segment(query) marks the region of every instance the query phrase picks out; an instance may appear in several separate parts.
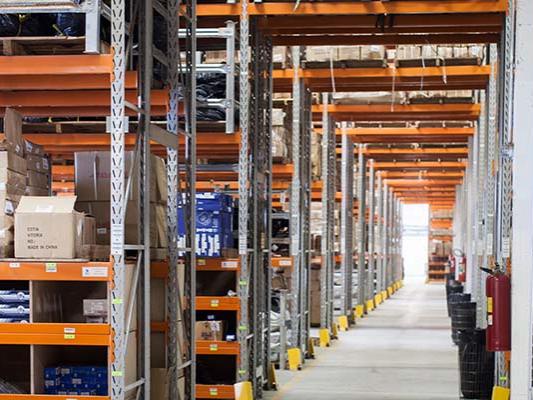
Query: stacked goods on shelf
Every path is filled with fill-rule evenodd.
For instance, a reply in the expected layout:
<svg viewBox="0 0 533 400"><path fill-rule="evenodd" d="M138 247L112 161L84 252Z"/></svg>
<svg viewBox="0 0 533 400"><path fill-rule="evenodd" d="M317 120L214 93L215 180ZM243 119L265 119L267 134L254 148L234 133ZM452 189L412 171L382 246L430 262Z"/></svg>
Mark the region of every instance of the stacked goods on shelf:
<svg viewBox="0 0 533 400"><path fill-rule="evenodd" d="M23 139L22 132L22 116L12 109L6 109L4 120L4 137L0 144L0 170L1 200L0 209L2 213L2 222L0 228L0 258L13 257L13 246L15 237L14 226L14 213L23 195L36 196L47 196L50 192L50 164L41 147Z"/></svg>
<svg viewBox="0 0 533 400"><path fill-rule="evenodd" d="M105 151L97 151L93 152L75 152L75 184L77 197L76 208L94 217L96 222L96 244L91 250L91 259L97 259L99 254L109 256L110 230L110 198L111 164L110 153ZM150 173L150 244L152 249L151 254L154 259L165 259L167 245L166 218L167 187L165 162L162 158L152 155ZM140 193L140 174L139 163L134 160L134 152L127 151L125 155L125 177L127 181L131 170L132 176L125 218L125 240L127 244L139 244L141 235L139 223L141 210Z"/></svg>
<svg viewBox="0 0 533 400"><path fill-rule="evenodd" d="M233 200L231 196L225 194L212 192L196 193L196 253L199 257L213 257L234 256L233 221ZM178 209L178 246L182 248L186 247L185 239L186 229L184 208L180 205Z"/></svg>
<svg viewBox="0 0 533 400"><path fill-rule="evenodd" d="M285 125L285 114L283 110L279 109L272 109L272 156L275 161L286 161L289 157L289 151L290 145L288 141L290 140L291 136L290 132Z"/></svg>
<svg viewBox="0 0 533 400"><path fill-rule="evenodd" d="M44 369L45 394L50 395L66 395L70 396L74 395L85 396L106 396L108 392L108 374L107 367L103 366L59 366L55 367L48 367Z"/></svg>
<svg viewBox="0 0 533 400"><path fill-rule="evenodd" d="M452 222L453 214L451 209L430 209L429 244L429 254L427 280L431 282L445 282L446 268L449 258L452 253Z"/></svg>
<svg viewBox="0 0 533 400"><path fill-rule="evenodd" d="M25 323L29 322L30 312L30 305L29 290L0 290L0 323Z"/></svg>
<svg viewBox="0 0 533 400"><path fill-rule="evenodd" d="M385 50L384 46L376 45L372 46L306 46L306 67L319 67L324 66L320 63L333 62L338 67L352 67L359 66L361 62L371 62L371 65L384 66Z"/></svg>

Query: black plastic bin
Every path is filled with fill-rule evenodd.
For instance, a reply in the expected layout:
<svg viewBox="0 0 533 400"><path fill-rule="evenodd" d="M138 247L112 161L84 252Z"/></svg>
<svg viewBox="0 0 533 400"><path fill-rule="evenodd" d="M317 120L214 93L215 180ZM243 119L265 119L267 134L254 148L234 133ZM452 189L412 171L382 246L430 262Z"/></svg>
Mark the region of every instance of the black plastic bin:
<svg viewBox="0 0 533 400"><path fill-rule="evenodd" d="M458 335L459 347L459 363L461 392L465 399L487 400L491 398L492 390L494 382L494 354L486 351L486 341L485 330L478 329L472 330L461 330Z"/></svg>
<svg viewBox="0 0 533 400"><path fill-rule="evenodd" d="M476 326L476 303L470 302L470 295L463 294L464 301L456 302L451 303L452 322L451 320L452 334L452 340L454 344L459 344L459 331L465 330L470 331L474 330Z"/></svg>

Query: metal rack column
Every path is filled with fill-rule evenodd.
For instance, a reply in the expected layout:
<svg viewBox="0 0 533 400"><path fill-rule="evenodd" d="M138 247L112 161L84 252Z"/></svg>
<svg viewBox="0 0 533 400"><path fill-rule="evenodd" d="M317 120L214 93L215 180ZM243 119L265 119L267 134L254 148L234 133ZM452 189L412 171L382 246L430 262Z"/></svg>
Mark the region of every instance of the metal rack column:
<svg viewBox="0 0 533 400"><path fill-rule="evenodd" d="M533 185L531 185L531 172L533 168L531 153L533 146L533 135L531 135L531 116L533 112L533 83L531 65L533 65L533 43L530 39L533 35L533 3L528 1L517 1L510 13L516 12L516 23L510 27L515 33L514 77L513 92L506 100L512 102L512 115L511 130L506 132L513 138L513 164L512 175L513 179L512 232L512 313L512 328L511 391L513 400L528 400L532 398L532 365L533 309L531 300L533 296L533 270L531 266L532 254L533 223Z"/></svg>
<svg viewBox="0 0 533 400"><path fill-rule="evenodd" d="M358 163L357 192L358 211L357 232L356 238L357 242L357 255L358 265L357 269L358 283L357 297L358 305L365 306L366 272L366 237L367 239L366 229L366 160L364 152L365 149L365 145L359 145Z"/></svg>
<svg viewBox="0 0 533 400"><path fill-rule="evenodd" d="M374 160L370 159L368 162L369 170L368 197L368 251L368 267L367 290L367 301L374 302L375 288L375 266L376 262L375 253L375 190L375 179Z"/></svg>
<svg viewBox="0 0 533 400"><path fill-rule="evenodd" d="M354 258L353 221L354 203L353 199L354 195L353 190L354 184L353 180L354 158L354 147L353 142L347 133L343 132L342 139L341 168L341 227L340 236L341 266L340 270L342 290L341 291L341 316L346 316L349 321L353 321L353 284L352 279L354 263Z"/></svg>
<svg viewBox="0 0 533 400"><path fill-rule="evenodd" d="M376 292L378 296L378 299L381 299L382 293L384 287L382 278L383 276L384 261L383 256L383 206L384 188L381 170L376 172L377 177L376 198L376 216L377 220L376 227L375 239L376 265Z"/></svg>

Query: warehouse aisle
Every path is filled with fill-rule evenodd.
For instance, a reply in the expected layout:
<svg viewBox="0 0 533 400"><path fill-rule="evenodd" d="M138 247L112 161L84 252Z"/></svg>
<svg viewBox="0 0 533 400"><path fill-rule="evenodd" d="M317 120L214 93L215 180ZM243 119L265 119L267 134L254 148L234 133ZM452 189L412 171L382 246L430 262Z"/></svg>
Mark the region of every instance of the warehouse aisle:
<svg viewBox="0 0 533 400"><path fill-rule="evenodd" d="M421 281L407 282L403 288L348 332L341 332L341 340L333 342L332 348L321 350L316 359L306 364L302 372L282 372L278 379L281 386L280 391L267 394L267 399L278 400L324 400L328 399L343 400L437 400L458 399L458 375L456 349L451 344L449 321L446 314L444 285L426 285Z"/></svg>

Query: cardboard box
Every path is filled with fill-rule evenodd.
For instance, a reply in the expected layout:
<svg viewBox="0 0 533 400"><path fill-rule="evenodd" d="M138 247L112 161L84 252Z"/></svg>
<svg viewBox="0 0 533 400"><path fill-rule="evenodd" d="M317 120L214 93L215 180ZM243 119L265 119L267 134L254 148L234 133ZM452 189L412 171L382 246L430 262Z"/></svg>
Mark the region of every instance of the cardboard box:
<svg viewBox="0 0 533 400"><path fill-rule="evenodd" d="M25 146L25 155L27 156L29 155L44 156L44 147L41 145L36 144L27 140L24 140Z"/></svg>
<svg viewBox="0 0 533 400"><path fill-rule="evenodd" d="M111 224L110 217L110 202L96 201L94 202L76 202L76 209L82 211L95 217L96 227L96 244L106 245L110 245L110 228ZM166 217L162 218L165 213L160 211L165 209L164 205L151 203L151 213L152 223L150 224L151 234L151 247L165 247L167 242L166 235ZM139 214L140 212L138 203L130 201L128 203L125 221L125 240L127 244L139 244L139 226L138 222L140 219ZM163 231L164 235L160 236Z"/></svg>
<svg viewBox="0 0 533 400"><path fill-rule="evenodd" d="M50 190L50 188L46 188L30 186L27 186L24 195L29 196L49 196L51 195Z"/></svg>
<svg viewBox="0 0 533 400"><path fill-rule="evenodd" d="M75 175L76 193L79 201L110 201L111 163L110 152L97 151L95 152L79 152L75 153ZM151 183L150 194L150 198L151 202L166 202L167 197L166 169L164 160L152 154L151 160L150 179ZM131 186L129 198L130 201L138 202L139 198L139 182L140 174L138 161L133 169L133 178L131 182ZM131 165L134 161L134 153L130 151L125 153L125 173L127 181Z"/></svg>
<svg viewBox="0 0 533 400"><path fill-rule="evenodd" d="M31 154L27 154L25 158L26 160L27 169L33 171L39 172L43 174L49 174L51 170L49 161L47 157L40 155Z"/></svg>
<svg viewBox="0 0 533 400"><path fill-rule="evenodd" d="M83 299L83 315L87 317L108 317L108 309L109 307L107 299Z"/></svg>
<svg viewBox="0 0 533 400"><path fill-rule="evenodd" d="M13 152L9 151L0 151L0 169L5 169L16 172L20 174L25 175L27 170L27 164L26 160L22 157Z"/></svg>
<svg viewBox="0 0 533 400"><path fill-rule="evenodd" d="M45 189L50 187L50 176L49 174L45 174L31 170L27 170L27 186L37 187L41 188L45 188Z"/></svg>
<svg viewBox="0 0 533 400"><path fill-rule="evenodd" d="M15 214L15 257L20 258L53 259L72 259L76 257L77 251L82 245L84 215L74 210L76 197L29 197L23 196L20 201Z"/></svg>
<svg viewBox="0 0 533 400"><path fill-rule="evenodd" d="M22 131L22 116L16 111L10 108L5 109L4 122L4 131L5 137L0 148L11 151L17 154L22 157L24 156L25 142L23 138Z"/></svg>
<svg viewBox="0 0 533 400"><path fill-rule="evenodd" d="M196 336L196 340L220 341L224 340L223 334L224 326L224 321L197 321L195 327Z"/></svg>
<svg viewBox="0 0 533 400"><path fill-rule="evenodd" d="M96 221L94 217L89 215L85 215L82 228L82 245L92 245L96 244Z"/></svg>

